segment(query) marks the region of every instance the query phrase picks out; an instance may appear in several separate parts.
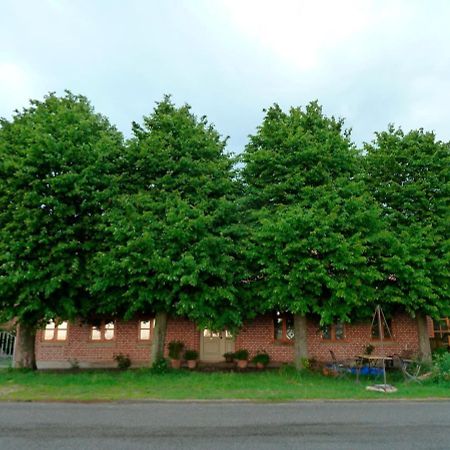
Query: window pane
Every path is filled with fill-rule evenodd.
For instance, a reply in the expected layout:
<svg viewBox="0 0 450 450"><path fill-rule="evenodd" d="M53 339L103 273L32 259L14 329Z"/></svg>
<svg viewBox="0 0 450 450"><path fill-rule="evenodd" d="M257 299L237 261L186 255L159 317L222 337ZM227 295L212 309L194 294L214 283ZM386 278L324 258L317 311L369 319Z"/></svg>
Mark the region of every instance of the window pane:
<svg viewBox="0 0 450 450"><path fill-rule="evenodd" d="M56 339L59 340L66 340L67 336L67 321L65 321L58 324L58 326L56 328Z"/></svg>
<svg viewBox="0 0 450 450"><path fill-rule="evenodd" d="M150 330L146 329L141 329L140 332L140 339L143 340L150 340Z"/></svg>
<svg viewBox="0 0 450 450"><path fill-rule="evenodd" d="M149 321L140 321L140 339L143 340L149 340L150 338L150 332L151 322Z"/></svg>
<svg viewBox="0 0 450 450"><path fill-rule="evenodd" d="M283 319L280 317L275 317L274 320L274 338L275 340L279 340L283 339Z"/></svg>
<svg viewBox="0 0 450 450"><path fill-rule="evenodd" d="M337 323L335 326L335 339L337 340L341 340L345 338L344 328L344 324L342 323Z"/></svg>
<svg viewBox="0 0 450 450"><path fill-rule="evenodd" d="M228 338L233 338L233 336L231 332L227 330L225 330L225 337Z"/></svg>
<svg viewBox="0 0 450 450"><path fill-rule="evenodd" d="M110 340L114 338L114 323L112 322L105 324L105 330L104 337L106 340Z"/></svg>
<svg viewBox="0 0 450 450"><path fill-rule="evenodd" d="M288 315L287 317L286 315L286 339L291 340L293 340L295 336L294 325L294 320L293 316Z"/></svg>
<svg viewBox="0 0 450 450"><path fill-rule="evenodd" d="M326 325L322 327L322 339L330 340L331 338L331 327L328 325Z"/></svg>
<svg viewBox="0 0 450 450"><path fill-rule="evenodd" d="M53 320L49 322L48 322L45 328L44 335L44 340L51 340L54 338L55 324Z"/></svg>
<svg viewBox="0 0 450 450"><path fill-rule="evenodd" d="M210 330L206 329L204 329L203 334L204 337L208 337L211 338L216 337L220 337L220 333L218 332L214 332Z"/></svg>
<svg viewBox="0 0 450 450"><path fill-rule="evenodd" d="M92 327L92 340L101 340L101 332L99 327Z"/></svg>
<svg viewBox="0 0 450 450"><path fill-rule="evenodd" d="M67 334L67 330L64 329L62 330L57 329L57 334L56 339L59 340L66 340Z"/></svg>

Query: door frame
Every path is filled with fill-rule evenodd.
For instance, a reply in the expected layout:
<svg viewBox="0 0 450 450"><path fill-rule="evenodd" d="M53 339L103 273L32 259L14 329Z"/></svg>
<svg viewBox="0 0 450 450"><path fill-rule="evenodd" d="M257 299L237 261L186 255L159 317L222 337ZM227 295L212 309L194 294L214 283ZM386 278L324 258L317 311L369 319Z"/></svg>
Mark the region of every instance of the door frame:
<svg viewBox="0 0 450 450"><path fill-rule="evenodd" d="M208 362L212 363L219 362L224 362L225 360L223 354L228 351L234 351L235 347L235 336L229 337L226 336L227 332L226 330L219 333L220 336L215 339L220 339L220 351L218 355L217 354L217 359L204 359L204 340L210 338L203 335L206 329L200 330L200 353L199 357L200 361ZM227 349L227 340L231 345L231 349Z"/></svg>

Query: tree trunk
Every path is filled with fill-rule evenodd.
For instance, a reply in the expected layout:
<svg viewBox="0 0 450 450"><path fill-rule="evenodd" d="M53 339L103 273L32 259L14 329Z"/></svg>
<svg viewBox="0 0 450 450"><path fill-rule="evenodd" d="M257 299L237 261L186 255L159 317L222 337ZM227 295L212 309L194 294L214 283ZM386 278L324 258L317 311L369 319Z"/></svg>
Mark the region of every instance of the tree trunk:
<svg viewBox="0 0 450 450"><path fill-rule="evenodd" d="M36 326L32 326L25 324L19 324L17 331L14 358L14 367L17 368L36 369L35 348L36 330Z"/></svg>
<svg viewBox="0 0 450 450"><path fill-rule="evenodd" d="M168 314L165 312L157 312L155 319L155 325L152 342L151 354L151 358L150 362L152 366L156 362L164 357L164 352L165 340L167 325Z"/></svg>
<svg viewBox="0 0 450 450"><path fill-rule="evenodd" d="M426 362L431 362L431 354L430 339L429 339L427 323L426 316L422 314L417 314L417 323L419 342L419 349L421 356L422 360Z"/></svg>
<svg viewBox="0 0 450 450"><path fill-rule="evenodd" d="M295 314L294 317L295 344L295 365L298 370L302 370L304 367L303 361L308 358L307 337L307 320L305 315Z"/></svg>

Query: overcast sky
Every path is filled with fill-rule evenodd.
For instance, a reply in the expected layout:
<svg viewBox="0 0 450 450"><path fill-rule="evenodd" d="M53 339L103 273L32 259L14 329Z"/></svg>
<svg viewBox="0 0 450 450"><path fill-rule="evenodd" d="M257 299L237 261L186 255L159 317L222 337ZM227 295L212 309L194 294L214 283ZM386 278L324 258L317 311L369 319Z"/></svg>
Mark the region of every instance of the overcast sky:
<svg viewBox="0 0 450 450"><path fill-rule="evenodd" d="M178 0L0 0L0 116L10 117L14 109L26 106L29 98L41 98L51 90L60 94L66 89L86 95L98 111L106 115L129 137L131 122L149 113L165 93L171 93L176 104L189 103L198 115L206 114L222 134L231 136L229 150L239 152L263 117L262 109L277 101L283 107L302 106L317 98L327 114L345 117L357 143L372 140L374 131L384 130L390 122L406 129L422 127L435 132L440 140L450 140L450 0L307 1L292 0Z"/></svg>

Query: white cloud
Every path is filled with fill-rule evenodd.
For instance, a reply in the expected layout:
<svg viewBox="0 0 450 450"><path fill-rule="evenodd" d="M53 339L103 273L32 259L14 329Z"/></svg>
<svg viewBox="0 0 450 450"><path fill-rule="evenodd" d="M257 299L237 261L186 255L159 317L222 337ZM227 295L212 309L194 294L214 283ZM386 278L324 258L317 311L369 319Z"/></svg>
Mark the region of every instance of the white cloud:
<svg viewBox="0 0 450 450"><path fill-rule="evenodd" d="M375 15L371 3L354 0L328 1L321 0L315 1L284 0L275 2L268 0L250 0L246 1L222 1L221 6L233 25L239 33L263 47L285 63L301 71L314 69L318 67L327 53L365 32L374 22Z"/></svg>
<svg viewBox="0 0 450 450"><path fill-rule="evenodd" d="M0 62L0 98L2 99L0 108L0 116L10 116L14 109L15 109L21 105L25 105L35 91L34 86L34 82L29 68L23 67L16 63L10 62Z"/></svg>
<svg viewBox="0 0 450 450"><path fill-rule="evenodd" d="M0 17L0 40L2 44L0 59L0 116L9 115L13 109L26 105L29 98L41 98L48 91L62 92L64 88L87 95L101 112L106 114L124 130L128 130L130 122L149 112L153 105L165 93L172 93L176 102L190 102L198 114L206 113L224 134L231 134L231 147L239 152L262 118L261 110L275 101L284 107L303 105L316 98L322 103L326 113L345 116L357 142L371 139L375 130L385 129L389 121L406 128L419 126L436 130L438 137L448 139L450 61L447 50L450 44L450 1L434 0L432 4L417 0L182 0L162 3L158 0L131 0L126 4L118 1L62 0L4 0Z"/></svg>

